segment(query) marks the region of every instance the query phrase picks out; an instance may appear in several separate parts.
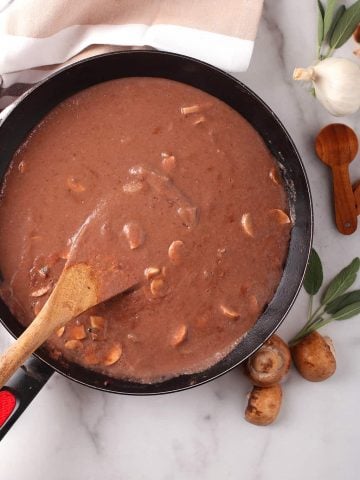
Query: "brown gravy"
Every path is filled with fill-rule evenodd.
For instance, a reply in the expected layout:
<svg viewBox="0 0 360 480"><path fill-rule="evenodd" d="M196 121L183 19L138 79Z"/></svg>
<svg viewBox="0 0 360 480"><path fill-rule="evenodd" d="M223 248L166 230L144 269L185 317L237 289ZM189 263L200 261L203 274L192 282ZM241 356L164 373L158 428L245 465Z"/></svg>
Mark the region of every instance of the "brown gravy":
<svg viewBox="0 0 360 480"><path fill-rule="evenodd" d="M48 298L65 264L74 235L93 211L100 212L93 242L89 240L88 254L96 255L97 235L106 239L102 253L118 249L121 262L145 262L144 286L130 294L116 298L73 320L49 340L48 347L54 357L76 362L111 376L146 382L160 381L183 373L203 370L225 356L252 326L274 294L281 277L291 229L287 197L273 158L258 133L240 115L218 99L187 85L159 78L129 78L103 83L78 93L60 104L37 126L14 156L2 186L0 206L0 267L2 275L1 296L23 325L28 325Z"/></svg>

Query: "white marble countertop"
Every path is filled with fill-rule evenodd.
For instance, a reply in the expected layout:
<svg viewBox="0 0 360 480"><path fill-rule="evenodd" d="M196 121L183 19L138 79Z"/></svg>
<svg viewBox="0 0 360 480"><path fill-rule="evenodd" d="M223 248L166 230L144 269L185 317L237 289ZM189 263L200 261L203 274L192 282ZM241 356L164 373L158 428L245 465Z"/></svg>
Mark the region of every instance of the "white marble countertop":
<svg viewBox="0 0 360 480"><path fill-rule="evenodd" d="M55 374L0 445L0 478L6 480L25 479L77 480L81 479L130 480L150 479L165 480L216 480L220 479L239 480L324 480L358 480L360 432L360 317L323 329L334 339L338 362L337 373L326 382L315 384L305 381L293 370L284 388L283 408L278 420L273 426L261 428L246 423L243 418L249 384L239 371L235 370L215 381L188 391L163 396L139 398L101 393L73 383ZM301 154L309 176L314 201L315 221L315 245L325 263L325 273L328 279L360 252L360 230L351 237L341 236L334 227L331 211L331 194L328 171L316 158L313 151L314 136L323 125L334 121L301 86L290 81L294 66L307 66L315 56L316 20L316 1L267 0L250 70L238 76L271 106L289 130ZM307 297L302 292L279 333L288 340L305 320ZM360 136L360 113L341 120L355 128ZM0 351L10 343L10 336L0 328ZM351 168L353 180L360 179L360 156ZM349 57L352 45L344 48Z"/></svg>

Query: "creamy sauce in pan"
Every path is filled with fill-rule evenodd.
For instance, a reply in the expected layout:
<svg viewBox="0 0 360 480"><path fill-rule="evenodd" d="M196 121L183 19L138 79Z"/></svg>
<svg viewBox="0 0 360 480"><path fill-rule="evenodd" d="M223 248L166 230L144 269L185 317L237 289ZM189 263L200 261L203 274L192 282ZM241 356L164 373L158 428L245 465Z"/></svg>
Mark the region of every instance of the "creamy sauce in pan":
<svg viewBox="0 0 360 480"><path fill-rule="evenodd" d="M0 267L2 275L1 295L20 322L27 326L48 298L64 266L76 234L87 219L95 218L82 245L81 256L84 261L99 259L105 275L122 268L137 272L141 285L134 292L115 298L72 321L49 340L48 347L54 357L78 363L111 376L146 382L158 381L183 373L203 370L224 357L253 325L272 297L280 280L287 252L291 225L288 215L288 200L273 158L256 131L239 114L217 99L192 87L164 79L130 78L103 83L81 92L61 103L36 127L16 153L3 183L0 205Z"/></svg>

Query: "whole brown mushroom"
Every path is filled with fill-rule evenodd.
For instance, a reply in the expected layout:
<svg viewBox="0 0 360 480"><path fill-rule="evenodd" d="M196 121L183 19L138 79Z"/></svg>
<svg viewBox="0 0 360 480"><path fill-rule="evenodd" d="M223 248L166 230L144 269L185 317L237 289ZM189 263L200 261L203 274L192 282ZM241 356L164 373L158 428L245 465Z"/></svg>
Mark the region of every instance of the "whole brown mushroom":
<svg viewBox="0 0 360 480"><path fill-rule="evenodd" d="M291 363L291 354L288 346L278 335L273 335L270 339L266 341L262 347L253 355L249 359L246 365L246 371L248 376L254 385L261 387L268 387L277 384L285 377L289 370Z"/></svg>
<svg viewBox="0 0 360 480"><path fill-rule="evenodd" d="M260 426L265 426L273 423L276 419L280 410L282 399L282 390L280 385L278 384L264 388L255 386L249 395L248 404L245 411L245 419L250 423Z"/></svg>
<svg viewBox="0 0 360 480"><path fill-rule="evenodd" d="M336 367L336 361L334 348L330 338L321 336L318 332L313 332L302 339L291 348L291 352L294 363L300 374L306 379L313 382L317 382L325 380L334 374Z"/></svg>

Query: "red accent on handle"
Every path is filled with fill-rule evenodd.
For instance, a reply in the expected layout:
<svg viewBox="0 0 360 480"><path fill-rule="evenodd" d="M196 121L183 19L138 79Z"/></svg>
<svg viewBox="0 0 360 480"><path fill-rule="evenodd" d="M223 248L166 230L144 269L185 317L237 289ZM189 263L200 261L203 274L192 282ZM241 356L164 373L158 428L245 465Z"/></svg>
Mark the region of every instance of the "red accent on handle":
<svg viewBox="0 0 360 480"><path fill-rule="evenodd" d="M2 390L4 391L0 391L0 427L2 427L10 416L14 410L16 405L16 399L14 395L10 392L7 390Z"/></svg>

